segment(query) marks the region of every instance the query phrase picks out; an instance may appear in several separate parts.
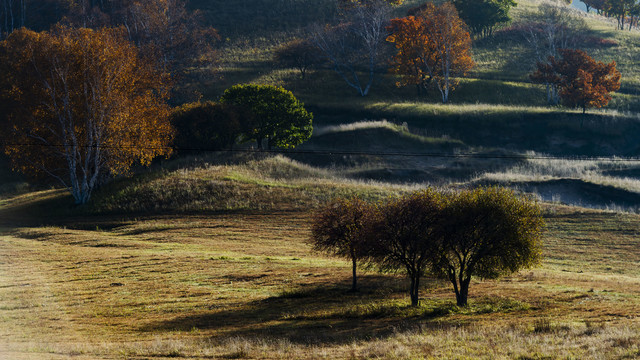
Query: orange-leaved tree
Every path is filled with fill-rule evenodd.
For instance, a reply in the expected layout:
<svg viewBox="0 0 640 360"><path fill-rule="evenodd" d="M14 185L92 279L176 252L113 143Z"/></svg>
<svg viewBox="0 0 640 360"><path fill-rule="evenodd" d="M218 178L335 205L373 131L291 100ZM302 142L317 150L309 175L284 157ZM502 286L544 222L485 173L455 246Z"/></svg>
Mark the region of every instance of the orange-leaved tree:
<svg viewBox="0 0 640 360"><path fill-rule="evenodd" d="M396 48L396 53L392 59L392 72L403 76L403 81L398 85L416 85L425 89L433 82L441 94L443 103L448 101L450 92L457 86L458 82L456 77L465 75L474 65L471 55L471 40L467 27L459 17L455 8L450 2L437 6L431 3L426 3L415 15L391 20L389 27L391 35L387 37L387 41L393 43Z"/></svg>
<svg viewBox="0 0 640 360"><path fill-rule="evenodd" d="M548 63L537 63L537 69L530 77L532 81L537 83L552 84L558 87L560 96L564 104L569 107L581 107L584 114L587 108L599 108L607 105L611 98L610 92L620 89L621 74L616 68L615 60L608 64L594 60L583 50L562 49L558 51L562 58L557 59L551 55L548 59Z"/></svg>
<svg viewBox="0 0 640 360"><path fill-rule="evenodd" d="M10 158L14 168L35 176L47 175L56 179L69 189L78 205L88 201L94 188L107 176L126 173L135 162L147 166L155 156L171 154L168 146L173 139L174 131L169 121L169 108L166 102L170 88L168 77L156 71L150 62L139 57L137 48L127 40L125 29L73 29L56 25L50 32L35 32L23 29L14 32L0 44L0 72L4 75L0 81L0 98L8 109L3 124L4 151Z"/></svg>

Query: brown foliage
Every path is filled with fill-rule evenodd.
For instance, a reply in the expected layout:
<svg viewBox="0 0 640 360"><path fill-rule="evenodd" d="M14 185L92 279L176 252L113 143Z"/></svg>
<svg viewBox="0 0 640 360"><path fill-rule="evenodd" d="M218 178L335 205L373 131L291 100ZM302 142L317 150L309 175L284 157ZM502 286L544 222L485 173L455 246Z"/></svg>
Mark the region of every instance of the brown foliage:
<svg viewBox="0 0 640 360"><path fill-rule="evenodd" d="M441 94L443 102L447 102L450 91L454 89L458 82L454 77L463 75L475 65L471 57L471 39L465 23L460 19L454 6L450 3L445 3L439 6L427 2L415 15L391 20L389 27L391 34L386 41L393 43L396 49L396 53L392 59L392 72L403 76L403 81L398 85L417 85L426 89L433 80Z"/></svg>
<svg viewBox="0 0 640 360"><path fill-rule="evenodd" d="M596 61L582 50L560 49L561 60L550 55L546 64L538 62L536 71L529 76L533 82L539 83L554 84L560 89L560 96L565 106L582 108L584 113L587 108L599 108L608 104L611 99L610 93L619 89L620 85L621 74L616 68L615 60L608 64Z"/></svg>
<svg viewBox="0 0 640 360"><path fill-rule="evenodd" d="M357 291L356 267L358 262L368 258L369 248L367 244L365 231L371 218L373 206L356 197L348 199L337 199L330 203L317 213L312 226L312 236L311 240L314 250L329 253L352 260L352 291Z"/></svg>
<svg viewBox="0 0 640 360"><path fill-rule="evenodd" d="M124 173L136 162L147 166L155 156L171 154L168 146L172 140L174 131L168 120L169 108L165 103L169 90L167 77L155 71L151 64L141 59L137 48L126 40L124 29L75 29L57 26L50 32L38 33L24 29L16 31L0 44L0 70L5 76L0 82L0 97L8 106L8 114L4 128L5 152L11 159L14 168L33 175L49 175L63 183L72 193L77 203L86 203L95 187L105 176Z"/></svg>

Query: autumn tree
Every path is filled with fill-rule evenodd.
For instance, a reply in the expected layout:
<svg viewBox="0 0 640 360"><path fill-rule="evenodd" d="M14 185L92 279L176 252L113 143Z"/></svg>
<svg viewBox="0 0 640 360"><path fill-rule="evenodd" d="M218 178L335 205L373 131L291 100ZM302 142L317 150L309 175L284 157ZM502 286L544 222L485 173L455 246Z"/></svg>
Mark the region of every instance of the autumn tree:
<svg viewBox="0 0 640 360"><path fill-rule="evenodd" d="M438 247L437 256L432 263L432 271L450 281L453 285L458 306L467 306L470 281L474 277L493 279L538 264L542 256L541 235L544 224L541 214L540 206L530 199L517 196L512 190L491 187L468 190L450 194L440 217L444 235Z"/></svg>
<svg viewBox="0 0 640 360"><path fill-rule="evenodd" d="M121 28L96 30L67 28L58 26L48 32L38 33L24 29L15 31L4 41L0 43L0 71L4 76L0 81L0 96L2 101L8 103L8 113L3 128L4 150L11 160L13 168L32 175L46 175L54 178L69 189L77 204L85 204L101 180L107 176L125 173L135 162L146 166L157 156L170 154L169 145L173 137L173 129L168 121L169 109L165 103L169 89L167 77L155 71L151 64L140 58L138 49L126 39L125 30Z"/></svg>
<svg viewBox="0 0 640 360"><path fill-rule="evenodd" d="M231 149L242 133L246 131L245 127L250 125L251 121L244 121L249 116L244 109L231 105L221 104L209 101L185 104L173 110L171 116L171 121L177 132L174 144L180 149L188 149L192 151L203 150L224 150Z"/></svg>
<svg viewBox="0 0 640 360"><path fill-rule="evenodd" d="M350 4L341 13L340 23L335 26L324 26L316 24L312 27L311 40L316 47L322 52L323 56L337 74L351 87L358 91L359 95L364 96L368 95L375 80L375 75L379 70L383 57L383 46L387 34L386 27L392 8L388 1L377 0L347 2Z"/></svg>
<svg viewBox="0 0 640 360"><path fill-rule="evenodd" d="M530 75L532 81L538 83L551 83L558 87L560 96L564 105L570 107L580 107L585 114L587 108L599 108L608 104L611 99L610 93L619 89L620 85L621 74L616 68L615 60L608 64L596 61L582 50L560 49L559 53L562 58L549 57L547 63L538 62L536 71Z"/></svg>
<svg viewBox="0 0 640 360"><path fill-rule="evenodd" d="M274 52L274 62L280 66L297 69L300 73L302 79L304 79L308 70L313 67L321 63L321 54L319 49L308 40L298 39L294 39L277 48Z"/></svg>
<svg viewBox="0 0 640 360"><path fill-rule="evenodd" d="M403 76L403 81L400 85L414 84L426 89L429 84L433 82L441 95L442 102L446 103L449 98L449 94L459 82L456 77L465 75L474 65L471 55L471 40L465 24L458 16L456 9L450 2L437 6L432 3L427 3L414 15L392 20L388 28L391 33L386 39L396 47L396 53L392 59L392 72Z"/></svg>
<svg viewBox="0 0 640 360"><path fill-rule="evenodd" d="M401 269L405 270L410 281L409 292L412 306L419 306L419 294L420 280L431 267L433 262L437 255L442 236L442 210L445 203L443 194L430 188L425 190L412 193L398 199L391 200L381 206L376 219L372 223L368 233L371 239L367 240L371 247L373 261L384 270L394 270Z"/></svg>
<svg viewBox="0 0 640 360"><path fill-rule="evenodd" d="M370 248L367 242L366 230L375 210L374 206L356 197L350 198L339 198L329 203L316 214L313 220L311 242L314 250L323 252L349 259L352 264L352 284L351 291L357 291L357 266L359 262L365 261L369 258Z"/></svg>
<svg viewBox="0 0 640 360"><path fill-rule="evenodd" d="M242 120L251 123L246 127L250 129L243 134L246 141L255 140L259 149L263 149L263 141L266 141L268 150L273 147L286 148L292 148L309 139L312 133L312 114L306 111L303 103L296 99L291 92L283 88L269 85L239 84L227 89L221 97L221 103L233 105L246 110L250 116Z"/></svg>

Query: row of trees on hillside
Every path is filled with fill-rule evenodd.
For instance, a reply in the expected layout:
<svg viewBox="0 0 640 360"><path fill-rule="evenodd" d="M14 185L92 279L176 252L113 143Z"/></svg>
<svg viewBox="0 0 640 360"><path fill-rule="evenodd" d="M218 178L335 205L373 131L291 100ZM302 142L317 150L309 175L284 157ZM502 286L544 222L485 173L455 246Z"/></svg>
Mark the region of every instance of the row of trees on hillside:
<svg viewBox="0 0 640 360"><path fill-rule="evenodd" d="M410 10L406 18L390 19L393 5L384 0L373 0L364 2L346 2L350 5L342 7L340 23L336 26L314 25L310 38L304 47L299 41L292 42L276 52L276 59L280 59L286 64L293 64L304 73L314 59L322 58L347 84L363 96L367 96L376 80L376 76L390 61L392 71L407 78L398 85L414 84L423 89L433 86L439 90L443 102L448 101L449 93L455 86L457 77L464 76L473 65L471 58L471 40L468 28L460 18L458 11L452 3L446 3L439 5L428 3ZM385 47L385 42L392 44L395 50ZM310 51L312 46L319 52ZM478 24L478 29L486 29ZM292 56L297 52L300 56Z"/></svg>
<svg viewBox="0 0 640 360"><path fill-rule="evenodd" d="M303 78L310 67L326 62L353 88L363 97L369 93L377 75L385 65L390 72L400 76L397 86L415 86L420 93L433 88L439 92L442 102L447 102L451 92L475 64L471 56L471 39L465 19L471 23L477 36L489 36L496 25L508 20L508 9L516 5L510 1L461 1L436 5L428 3L410 9L406 17L386 20L391 12L391 4L383 0L344 1L350 5L342 10L343 21L336 27L315 27L309 40L296 39L275 51L275 59L280 65L299 69ZM602 64L592 59L584 52L570 49L577 47L584 38L588 29L584 21L564 5L545 3L540 6L537 12L527 16L515 28L535 53L536 69L530 79L546 86L548 104L557 105L562 101L565 106L585 108L605 106L611 98L610 92L618 90L620 85L620 75L614 63ZM489 16L478 17L484 10L496 16L494 20ZM563 54L575 53L581 56L566 56L560 61L562 49ZM393 46L392 50L381 45L383 41ZM563 61L562 70L557 66Z"/></svg>
<svg viewBox="0 0 640 360"><path fill-rule="evenodd" d="M352 261L352 291L357 289L357 265L375 266L384 271L403 270L410 280L409 292L412 306L418 305L420 281L426 275L430 274L450 281L455 291L458 306L467 306L469 288L472 277L492 279L537 264L541 258L541 234L544 224L539 206L530 199L517 196L513 191L502 188L485 188L445 193L430 188L376 204L371 204L357 198L334 200L318 213L313 221L311 242L314 249L347 258Z"/></svg>
<svg viewBox="0 0 640 360"><path fill-rule="evenodd" d="M293 148L309 139L313 130L312 123L313 115L306 110L303 104L289 91L283 88L269 85L240 84L227 89L218 102L199 102L186 104L174 110L171 121L177 128L176 146L183 149L227 150L232 148L236 142L245 142L254 141L259 150L276 148Z"/></svg>
<svg viewBox="0 0 640 360"><path fill-rule="evenodd" d="M212 64L215 60L215 44L219 39L216 30L207 24L199 12L187 10L186 0L4 0L0 0L0 41L19 27L27 27L36 30L48 30L51 25L57 22L70 27L100 29L106 27L124 27L128 39L139 47L142 55L154 60L164 70L175 76L181 74L194 65L205 66Z"/></svg>
<svg viewBox="0 0 640 360"><path fill-rule="evenodd" d="M624 31L626 25L628 30L630 30L634 27L638 28L638 23L640 19L640 3L635 0L580 0L586 5L587 11L594 9L600 14L617 19L617 28Z"/></svg>
<svg viewBox="0 0 640 360"><path fill-rule="evenodd" d="M12 32L0 45L0 134L4 150L15 169L32 176L54 178L71 192L77 204L86 204L95 188L112 176L127 173L134 164L148 165L156 156L170 156L176 131L170 120L171 108L167 105L173 81L162 65L147 56L141 48L129 40L128 30L123 27L93 29L56 25L49 31L37 32L23 28ZM178 127L181 144L184 148L228 149L237 141L256 141L258 146L287 148L295 146L310 138L312 130L312 116L290 92L274 86L237 85L225 91L220 104L190 104L176 110L171 120Z"/></svg>

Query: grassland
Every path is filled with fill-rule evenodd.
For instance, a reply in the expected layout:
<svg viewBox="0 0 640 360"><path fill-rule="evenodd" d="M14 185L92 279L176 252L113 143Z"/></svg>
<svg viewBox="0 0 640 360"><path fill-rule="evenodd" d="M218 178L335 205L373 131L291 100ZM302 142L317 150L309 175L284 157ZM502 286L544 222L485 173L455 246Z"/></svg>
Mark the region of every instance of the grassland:
<svg viewBox="0 0 640 360"><path fill-rule="evenodd" d="M60 191L47 191L6 199L0 207L0 319L0 355L12 359L34 359L261 358L370 358L399 359L452 358L556 359L565 358L632 358L640 356L640 331L637 318L640 308L640 256L638 240L638 215L580 209L557 205L545 205L545 260L541 266L497 281L476 281L472 284L470 308L456 308L450 284L429 278L421 293L421 307L410 308L403 274L364 273L359 294L349 293L349 263L312 252L306 241L315 200L300 195L299 180L248 181L248 166L230 166L217 170L229 185L210 180L219 188L242 184L254 188L251 202L243 208L218 212L174 212L170 214L84 215L64 203L69 197ZM333 181L334 186L323 186L326 197L347 188L373 196L392 195L409 188ZM274 210L273 197L298 198L298 207Z"/></svg>
<svg viewBox="0 0 640 360"><path fill-rule="evenodd" d="M623 75L623 86L608 108L583 115L574 110L545 106L543 90L526 80L532 65L532 52L508 31L474 43L475 69L453 94L451 104L439 104L436 95L417 96L413 89L395 87L396 78L383 72L370 97L359 97L328 69L314 70L304 81L291 69L279 69L270 62L273 49L289 39L301 35L310 22L334 22L333 0L245 0L236 2L193 0L189 5L200 10L221 33L220 66L215 77L201 77L190 86L205 98L216 99L225 88L242 81L275 84L291 89L315 114L313 137L296 152L279 155L248 153L183 154L109 183L94 194L91 205L76 208L63 190L26 184L20 176L0 172L0 359L237 359L248 358L371 359L630 359L640 357L640 215L636 214L640 200L639 163L631 161L545 159L545 155L637 156L640 77L636 65L640 32L615 31L613 23L588 15L589 35L614 40L617 46L583 46L600 61L616 60ZM543 199L546 224L543 265L494 281L473 281L469 308L457 308L450 284L430 277L421 292L421 307L410 308L403 274L363 272L360 293L349 293L350 266L347 262L312 252L307 242L313 210L333 197L357 194L372 201L419 188L428 184L452 187L501 184L536 193ZM512 10L516 22L539 5L538 0L526 0ZM412 0L396 11L399 15L420 1ZM560 202L602 209L565 206Z"/></svg>

